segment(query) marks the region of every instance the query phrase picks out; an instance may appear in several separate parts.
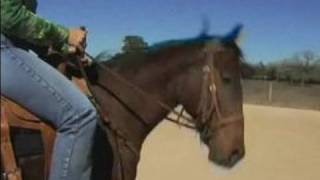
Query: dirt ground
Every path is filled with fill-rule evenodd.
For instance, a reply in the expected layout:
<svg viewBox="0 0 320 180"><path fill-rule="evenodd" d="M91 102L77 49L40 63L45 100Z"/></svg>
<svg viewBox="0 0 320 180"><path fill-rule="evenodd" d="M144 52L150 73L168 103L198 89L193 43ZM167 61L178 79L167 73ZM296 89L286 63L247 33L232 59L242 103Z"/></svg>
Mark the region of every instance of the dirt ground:
<svg viewBox="0 0 320 180"><path fill-rule="evenodd" d="M192 131L177 127L177 126L168 122L163 122L157 129L152 132L144 146L138 172L138 180L320 180L320 111L302 110L251 105L245 105L245 119L246 157L233 169L228 171L214 166L207 161L207 155L199 140L197 135Z"/></svg>

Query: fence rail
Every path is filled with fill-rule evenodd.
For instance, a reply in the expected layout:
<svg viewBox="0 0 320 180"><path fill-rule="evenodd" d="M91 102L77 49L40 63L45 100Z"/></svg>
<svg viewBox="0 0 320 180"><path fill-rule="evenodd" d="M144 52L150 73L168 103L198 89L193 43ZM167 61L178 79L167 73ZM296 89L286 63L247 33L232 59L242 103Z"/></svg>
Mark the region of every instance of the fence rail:
<svg viewBox="0 0 320 180"><path fill-rule="evenodd" d="M243 86L244 102L247 103L269 105L299 108L320 110L320 85L315 84L311 85L310 84L302 87L300 84L291 84L287 82L270 81L258 80L250 80L246 79L242 81Z"/></svg>

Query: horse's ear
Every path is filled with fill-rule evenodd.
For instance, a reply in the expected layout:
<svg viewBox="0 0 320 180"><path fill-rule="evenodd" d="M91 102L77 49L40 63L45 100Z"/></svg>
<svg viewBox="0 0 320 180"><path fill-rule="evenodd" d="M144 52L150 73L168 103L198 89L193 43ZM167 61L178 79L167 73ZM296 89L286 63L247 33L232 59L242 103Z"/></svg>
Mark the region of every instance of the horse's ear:
<svg viewBox="0 0 320 180"><path fill-rule="evenodd" d="M199 35L199 37L205 37L209 35L210 25L210 23L207 16L203 16L202 19L202 27L201 31Z"/></svg>
<svg viewBox="0 0 320 180"><path fill-rule="evenodd" d="M241 24L236 25L228 34L223 37L223 41L228 42L234 42L238 44L240 43L241 31L242 33L243 25Z"/></svg>

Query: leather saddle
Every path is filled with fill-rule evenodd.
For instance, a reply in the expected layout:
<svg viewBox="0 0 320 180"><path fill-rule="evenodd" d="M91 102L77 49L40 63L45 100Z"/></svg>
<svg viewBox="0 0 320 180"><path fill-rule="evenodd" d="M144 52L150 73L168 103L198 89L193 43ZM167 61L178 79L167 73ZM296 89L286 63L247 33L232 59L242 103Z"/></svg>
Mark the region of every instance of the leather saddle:
<svg viewBox="0 0 320 180"><path fill-rule="evenodd" d="M43 169L40 169L44 177L39 178L45 180L48 178L51 160L51 156L53 149L55 138L55 129L48 124L47 124L35 115L20 105L9 99L1 95L1 153L2 175L3 179L12 180L21 180L23 179L21 170L17 164L16 153L14 150L10 132L11 128L18 128L30 130L35 130L40 132L43 149L43 153L44 165ZM82 78L72 77L72 81L85 93L89 92L87 86L85 82ZM62 73L64 69L64 65L57 69Z"/></svg>

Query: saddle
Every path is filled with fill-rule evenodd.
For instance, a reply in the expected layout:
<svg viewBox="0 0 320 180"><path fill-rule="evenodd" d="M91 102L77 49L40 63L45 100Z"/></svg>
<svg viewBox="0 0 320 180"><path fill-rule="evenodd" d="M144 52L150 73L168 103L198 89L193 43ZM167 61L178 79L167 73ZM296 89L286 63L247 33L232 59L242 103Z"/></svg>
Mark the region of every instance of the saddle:
<svg viewBox="0 0 320 180"><path fill-rule="evenodd" d="M34 130L40 132L42 148L43 150L43 158L44 162L43 169L38 169L36 173L43 177L37 178L46 180L48 178L51 160L52 153L55 139L55 130L51 125L47 124L35 115L18 104L11 100L1 95L1 165L2 175L1 179L8 180L22 180L22 173L21 169L17 163L16 152L14 151L12 137L11 139L12 132L10 132L13 128L17 128L29 130ZM72 80L83 92L87 94L88 90L87 86L84 80L80 78L73 77Z"/></svg>
<svg viewBox="0 0 320 180"><path fill-rule="evenodd" d="M19 128L39 131L41 136L43 146L44 154L44 159L45 163L44 165L43 174L48 174L51 159L50 159L52 152L55 136L55 132L53 128L49 125L40 120L39 118L21 106L17 104L11 100L1 96L1 159L3 166L3 172L2 176L6 179L11 180L22 180L21 169L17 166L16 154L13 149L12 141L10 136L11 134L10 132L11 128Z"/></svg>

